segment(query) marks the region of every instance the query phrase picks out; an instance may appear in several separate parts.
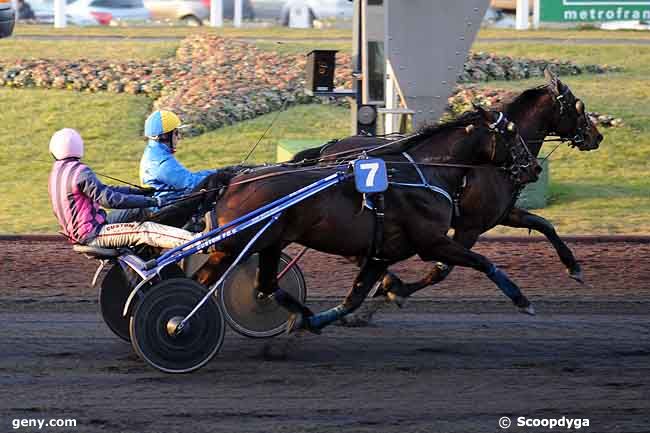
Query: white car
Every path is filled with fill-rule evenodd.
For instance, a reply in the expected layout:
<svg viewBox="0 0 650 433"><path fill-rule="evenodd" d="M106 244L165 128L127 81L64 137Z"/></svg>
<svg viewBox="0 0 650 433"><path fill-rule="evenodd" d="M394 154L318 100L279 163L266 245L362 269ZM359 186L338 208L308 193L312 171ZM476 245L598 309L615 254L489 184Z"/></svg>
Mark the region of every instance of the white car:
<svg viewBox="0 0 650 433"><path fill-rule="evenodd" d="M351 19L353 15L353 2L349 0L252 0L255 11L256 18L267 19L278 19L282 25L288 25L291 8L295 6L305 6L309 9L310 17L310 21L325 19Z"/></svg>
<svg viewBox="0 0 650 433"><path fill-rule="evenodd" d="M115 22L126 21L145 21L151 18L149 11L144 6L143 0L66 0L66 17L69 23L77 25L108 25ZM37 22L52 23L54 18L53 0L36 0L30 3L35 14Z"/></svg>

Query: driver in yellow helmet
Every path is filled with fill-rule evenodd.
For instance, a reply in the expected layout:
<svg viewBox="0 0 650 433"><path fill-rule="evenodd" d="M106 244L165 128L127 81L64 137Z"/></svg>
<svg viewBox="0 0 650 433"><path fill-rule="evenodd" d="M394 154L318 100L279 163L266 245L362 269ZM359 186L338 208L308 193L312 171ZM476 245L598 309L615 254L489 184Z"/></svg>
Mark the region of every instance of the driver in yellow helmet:
<svg viewBox="0 0 650 433"><path fill-rule="evenodd" d="M140 179L142 184L156 190L154 197L163 197L168 200L176 199L190 192L198 186L207 176L218 172L218 170L208 170L192 172L182 165L174 156L179 139L179 130L185 127L177 115L170 111L164 110L159 110L152 113L146 120L143 134L149 139L140 162Z"/></svg>

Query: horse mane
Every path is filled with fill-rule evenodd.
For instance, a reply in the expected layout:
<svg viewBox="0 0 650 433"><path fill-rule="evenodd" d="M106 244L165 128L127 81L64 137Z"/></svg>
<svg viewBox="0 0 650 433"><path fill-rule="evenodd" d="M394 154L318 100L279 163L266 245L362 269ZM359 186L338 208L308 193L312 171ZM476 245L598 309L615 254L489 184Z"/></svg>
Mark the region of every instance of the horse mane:
<svg viewBox="0 0 650 433"><path fill-rule="evenodd" d="M546 94L548 91L548 84L544 84L539 86L527 89L518 95L509 102L504 103L503 107L506 112L506 116L511 117L515 113L523 112L529 108L532 100L539 98L542 94Z"/></svg>
<svg viewBox="0 0 650 433"><path fill-rule="evenodd" d="M373 156L390 155L398 154L409 150L423 139L429 138L439 133L453 129L464 128L482 119L482 114L477 110L466 112L455 118L444 122L424 125L414 133L397 148L389 147L372 153Z"/></svg>
<svg viewBox="0 0 650 433"><path fill-rule="evenodd" d="M482 114L477 110L472 111L463 112L460 116L444 122L425 125L418 130L416 134L427 138L432 136L439 132L454 128L463 128L471 124L473 124L482 119Z"/></svg>

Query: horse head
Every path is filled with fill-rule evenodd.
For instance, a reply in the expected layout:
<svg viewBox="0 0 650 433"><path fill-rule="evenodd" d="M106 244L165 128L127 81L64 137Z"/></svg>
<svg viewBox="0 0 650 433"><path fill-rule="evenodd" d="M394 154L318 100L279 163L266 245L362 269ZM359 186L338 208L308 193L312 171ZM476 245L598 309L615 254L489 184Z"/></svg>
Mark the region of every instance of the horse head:
<svg viewBox="0 0 650 433"><path fill-rule="evenodd" d="M587 151L597 149L603 137L591 120L587 112L585 104L581 99L575 97L571 90L566 84L562 83L556 75L548 69L543 72L548 82L547 87L554 99L556 106L554 123L555 127L553 132L570 143L570 147L576 147L582 151Z"/></svg>
<svg viewBox="0 0 650 433"><path fill-rule="evenodd" d="M478 155L482 162L491 164L502 168L512 179L516 184L522 184L534 182L538 179L542 169L534 155L530 151L526 143L520 135L515 124L509 120L503 112L497 111L487 111L480 107L475 107L480 116L481 122L478 128L473 124L477 134L484 130L480 142ZM468 127L466 133L476 133Z"/></svg>

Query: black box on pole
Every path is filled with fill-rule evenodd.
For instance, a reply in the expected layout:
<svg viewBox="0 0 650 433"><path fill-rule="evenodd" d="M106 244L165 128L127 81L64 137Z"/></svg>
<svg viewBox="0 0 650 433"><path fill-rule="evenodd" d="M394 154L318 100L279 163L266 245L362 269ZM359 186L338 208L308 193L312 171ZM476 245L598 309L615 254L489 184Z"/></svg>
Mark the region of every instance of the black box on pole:
<svg viewBox="0 0 650 433"><path fill-rule="evenodd" d="M319 92L332 92L334 89L334 76L336 64L336 56L337 50L313 50L307 54L307 75L305 87L305 93L309 95Z"/></svg>

